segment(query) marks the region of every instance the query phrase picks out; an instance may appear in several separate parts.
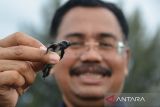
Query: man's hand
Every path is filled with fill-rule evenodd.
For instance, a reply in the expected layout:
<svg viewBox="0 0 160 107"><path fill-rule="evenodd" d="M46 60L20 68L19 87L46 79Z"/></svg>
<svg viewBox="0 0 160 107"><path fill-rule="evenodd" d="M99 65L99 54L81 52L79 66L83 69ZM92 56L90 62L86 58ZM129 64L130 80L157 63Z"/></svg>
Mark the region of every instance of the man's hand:
<svg viewBox="0 0 160 107"><path fill-rule="evenodd" d="M59 57L56 53L52 53L44 54L46 53L45 46L37 40L23 33L18 33L15 33L1 40L0 41L0 107L15 107L18 99L19 95L23 94L34 81L36 74L36 72L42 69L43 65L47 63L49 63L54 64L58 62L60 58Z"/></svg>

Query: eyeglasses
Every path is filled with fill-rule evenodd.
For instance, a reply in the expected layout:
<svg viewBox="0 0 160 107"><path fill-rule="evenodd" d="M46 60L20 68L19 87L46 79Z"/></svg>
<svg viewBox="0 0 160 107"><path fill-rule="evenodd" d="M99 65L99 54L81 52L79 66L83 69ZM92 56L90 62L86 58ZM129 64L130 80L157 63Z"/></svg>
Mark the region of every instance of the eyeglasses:
<svg viewBox="0 0 160 107"><path fill-rule="evenodd" d="M86 52L91 48L95 49L96 52L100 52L99 53L104 55L109 54L121 54L123 53L125 48L125 44L121 41L116 41L112 39L108 39L103 41L97 42L93 42L92 40L92 42L76 41L70 41L70 46L68 47L68 51L69 50L74 53L77 54L81 54L82 52Z"/></svg>

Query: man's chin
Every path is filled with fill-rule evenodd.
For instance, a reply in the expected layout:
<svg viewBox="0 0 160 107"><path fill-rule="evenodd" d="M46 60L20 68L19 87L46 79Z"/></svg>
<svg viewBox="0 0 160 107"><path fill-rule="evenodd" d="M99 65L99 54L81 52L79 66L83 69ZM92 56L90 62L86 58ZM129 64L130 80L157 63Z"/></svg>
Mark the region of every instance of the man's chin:
<svg viewBox="0 0 160 107"><path fill-rule="evenodd" d="M87 86L89 87L82 86L84 87L80 87L78 88L77 86L77 90L74 90L74 94L78 97L82 99L87 99L90 100L88 99L92 100L105 98L104 97L106 93L106 89L105 91L103 87L89 86L91 87Z"/></svg>
<svg viewBox="0 0 160 107"><path fill-rule="evenodd" d="M104 95L106 94L102 93L96 93L98 92L91 90L93 91L88 92L90 91L87 92L87 91L84 92L74 93L75 95L75 99L72 100L77 102L75 104L79 105L77 106L86 107L98 107L103 106L104 102Z"/></svg>

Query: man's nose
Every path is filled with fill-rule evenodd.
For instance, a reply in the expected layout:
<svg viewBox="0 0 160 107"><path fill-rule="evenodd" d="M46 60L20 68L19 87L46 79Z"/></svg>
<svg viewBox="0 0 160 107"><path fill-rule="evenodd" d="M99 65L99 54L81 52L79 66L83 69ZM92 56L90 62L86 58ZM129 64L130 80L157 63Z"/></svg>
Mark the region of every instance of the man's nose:
<svg viewBox="0 0 160 107"><path fill-rule="evenodd" d="M99 62L102 60L102 57L98 51L99 50L95 50L94 48L89 48L84 52L82 53L80 57L81 61L85 61L84 62L86 61Z"/></svg>

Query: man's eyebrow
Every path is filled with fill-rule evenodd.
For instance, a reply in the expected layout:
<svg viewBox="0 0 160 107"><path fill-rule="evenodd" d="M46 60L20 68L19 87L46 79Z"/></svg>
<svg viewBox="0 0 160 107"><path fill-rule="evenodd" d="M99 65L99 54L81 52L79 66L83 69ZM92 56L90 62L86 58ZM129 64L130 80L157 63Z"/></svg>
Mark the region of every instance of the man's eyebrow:
<svg viewBox="0 0 160 107"><path fill-rule="evenodd" d="M97 37L104 38L112 38L116 40L117 40L116 36L114 34L110 33L102 33L98 34L99 36Z"/></svg>
<svg viewBox="0 0 160 107"><path fill-rule="evenodd" d="M65 35L65 37L66 39L74 37L82 39L84 38L84 34L80 33L72 33Z"/></svg>

